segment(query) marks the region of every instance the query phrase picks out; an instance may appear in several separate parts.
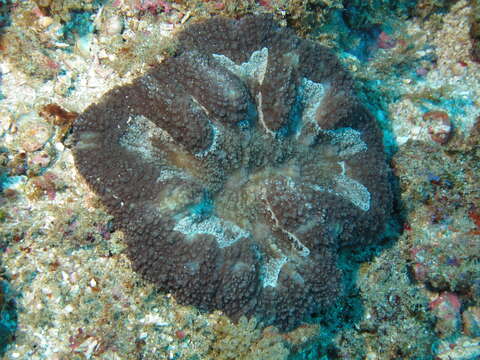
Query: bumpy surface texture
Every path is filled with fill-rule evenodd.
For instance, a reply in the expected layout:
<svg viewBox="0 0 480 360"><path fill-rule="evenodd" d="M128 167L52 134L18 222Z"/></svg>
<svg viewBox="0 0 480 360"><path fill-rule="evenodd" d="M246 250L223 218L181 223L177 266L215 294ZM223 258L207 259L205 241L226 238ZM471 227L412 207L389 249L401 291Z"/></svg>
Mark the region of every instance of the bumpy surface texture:
<svg viewBox="0 0 480 360"><path fill-rule="evenodd" d="M340 277L336 264L337 251L341 246L366 244L380 233L391 208L391 194L380 133L373 118L356 100L352 93L352 81L331 52L318 44L299 38L267 17L247 17L240 20L217 18L187 27L179 36L180 47L177 55L165 61L131 84L113 89L81 115L74 126L74 152L77 168L108 208L127 235L129 254L135 269L162 289L173 293L179 303L194 305L203 310L221 309L234 320L242 315L256 316L266 324L275 324L284 329L291 329L337 297Z"/></svg>

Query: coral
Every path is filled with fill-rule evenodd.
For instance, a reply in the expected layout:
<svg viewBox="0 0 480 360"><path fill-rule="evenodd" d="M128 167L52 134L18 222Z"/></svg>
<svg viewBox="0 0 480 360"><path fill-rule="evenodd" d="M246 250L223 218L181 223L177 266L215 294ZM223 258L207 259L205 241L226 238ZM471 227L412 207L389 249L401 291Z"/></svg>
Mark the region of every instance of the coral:
<svg viewBox="0 0 480 360"><path fill-rule="evenodd" d="M16 306L10 286L2 271L2 273L0 276L0 356L3 356L8 345L14 341L14 337L17 327L17 321Z"/></svg>
<svg viewBox="0 0 480 360"><path fill-rule="evenodd" d="M270 17L260 16L233 20L218 18L190 26L178 35L178 53L131 83L111 90L99 102L88 107L73 125L73 151L77 168L114 217L117 224L126 234L129 256L135 269L163 290L172 292L179 303L194 305L203 310L221 309L233 319L256 316L263 322L289 330L337 298L340 275L336 265L337 249L349 245L360 246L374 241L382 231L391 210L391 192L380 133L372 116L361 106L352 93L352 81L331 52L317 44L299 38L287 29L279 27Z"/></svg>

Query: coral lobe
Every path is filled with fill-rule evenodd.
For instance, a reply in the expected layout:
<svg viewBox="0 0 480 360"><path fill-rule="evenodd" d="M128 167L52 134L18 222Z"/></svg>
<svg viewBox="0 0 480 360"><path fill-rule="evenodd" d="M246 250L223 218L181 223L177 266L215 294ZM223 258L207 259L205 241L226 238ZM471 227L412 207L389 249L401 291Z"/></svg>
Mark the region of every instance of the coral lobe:
<svg viewBox="0 0 480 360"><path fill-rule="evenodd" d="M266 323L290 330L338 295L340 274L336 264L337 250L342 246L368 244L380 232L391 209L391 192L380 133L373 118L352 95L352 80L330 51L311 41L302 40L267 17L246 17L239 20L219 18L188 26L179 36L180 47L177 55L166 60L130 84L115 88L80 115L74 126L74 154L77 168L105 204L127 236L129 255L135 269L162 289L172 292L180 303L195 305L204 310L220 309L235 320L244 315L258 317Z"/></svg>

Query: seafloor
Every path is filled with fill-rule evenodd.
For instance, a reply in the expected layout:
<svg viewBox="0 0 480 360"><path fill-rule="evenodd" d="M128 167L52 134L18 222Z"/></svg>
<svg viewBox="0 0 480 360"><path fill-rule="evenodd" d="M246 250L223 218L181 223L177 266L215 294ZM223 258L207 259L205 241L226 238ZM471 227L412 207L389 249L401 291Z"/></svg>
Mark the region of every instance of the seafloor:
<svg viewBox="0 0 480 360"><path fill-rule="evenodd" d="M480 359L480 4L476 1L421 0L417 1L293 0L240 1L80 0L0 0L0 267L0 352L5 359L398 359ZM285 26L291 26L299 35L331 46L357 80L359 96L381 124L391 167L397 177L399 197L395 209L403 230L392 230L381 245L371 248L367 257L346 256L342 265L346 271L345 296L334 312L287 334L243 318L235 325L220 313L201 313L194 308L177 305L171 295L158 292L131 270L121 231L112 227L111 218L77 173L69 145L70 127L76 116L113 86L130 81L175 50L174 33L186 24L218 15L235 17L269 12Z"/></svg>

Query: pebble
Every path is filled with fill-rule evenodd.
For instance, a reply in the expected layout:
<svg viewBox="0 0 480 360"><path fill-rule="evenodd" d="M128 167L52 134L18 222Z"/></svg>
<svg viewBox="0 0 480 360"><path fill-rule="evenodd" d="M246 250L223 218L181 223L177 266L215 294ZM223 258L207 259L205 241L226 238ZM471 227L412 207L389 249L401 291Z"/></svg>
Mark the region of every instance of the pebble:
<svg viewBox="0 0 480 360"><path fill-rule="evenodd" d="M453 75L456 76L460 76L465 74L466 70L465 66L458 62L454 64L453 64L450 69L451 69Z"/></svg>
<svg viewBox="0 0 480 360"><path fill-rule="evenodd" d="M105 21L103 31L104 29L105 34L111 36L116 35L121 33L123 28L123 24L121 18L118 16L114 15L114 16L107 18Z"/></svg>
<svg viewBox="0 0 480 360"><path fill-rule="evenodd" d="M54 21L52 17L47 16L43 16L39 18L38 21L39 26L43 28L46 28L51 25Z"/></svg>
<svg viewBox="0 0 480 360"><path fill-rule="evenodd" d="M452 135L453 131L453 126L451 122L447 113L443 111L430 111L423 114L423 120L428 123L431 123L428 127L428 132L432 140L442 145L446 144L450 139Z"/></svg>
<svg viewBox="0 0 480 360"><path fill-rule="evenodd" d="M75 43L75 49L77 53L81 56L85 58L89 58L90 56L90 52L93 38L93 34L88 34L78 38Z"/></svg>
<svg viewBox="0 0 480 360"><path fill-rule="evenodd" d="M20 141L20 145L22 149L26 152L33 152L41 149L46 143L52 135L52 128L47 124L40 118L35 113L31 112L31 113L21 115L17 120L18 134Z"/></svg>
<svg viewBox="0 0 480 360"><path fill-rule="evenodd" d="M47 151L42 150L33 154L32 156L28 158L28 162L27 162L29 167L36 167L45 168L50 164L51 160L51 158Z"/></svg>

